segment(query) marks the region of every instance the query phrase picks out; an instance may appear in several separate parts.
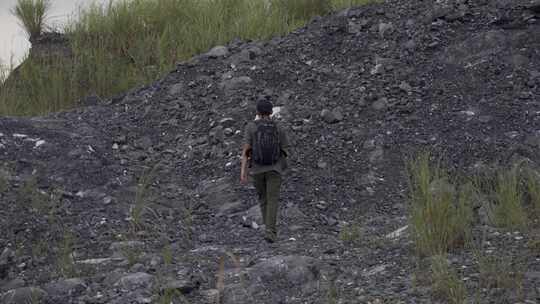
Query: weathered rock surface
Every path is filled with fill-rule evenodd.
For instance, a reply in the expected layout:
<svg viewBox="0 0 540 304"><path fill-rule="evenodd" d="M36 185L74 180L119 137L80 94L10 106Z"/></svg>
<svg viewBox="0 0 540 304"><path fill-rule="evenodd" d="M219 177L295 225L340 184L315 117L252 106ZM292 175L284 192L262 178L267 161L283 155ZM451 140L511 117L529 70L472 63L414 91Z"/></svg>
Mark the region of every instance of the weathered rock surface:
<svg viewBox="0 0 540 304"><path fill-rule="evenodd" d="M493 166L521 161L537 166L540 158L540 34L538 6L535 1L391 1L353 8L318 19L286 36L258 42L235 41L188 62L181 63L163 79L89 107L33 118L0 117L0 250L0 280L1 300L22 299L36 289L43 299L59 298L58 303L152 303L180 292L191 303L214 303L217 297L228 303L329 303L336 297L336 303L434 303L428 282L418 281L418 265L423 263L413 253L407 222L405 159L423 149L444 153L450 166L489 173ZM289 132L291 144L289 170L282 187L278 242L264 243L262 221L253 186L239 185L239 157L245 123L254 118L256 101L262 98L273 100L279 120ZM449 258L470 290L479 291L480 304L505 299L511 302L537 303L540 265L533 247L539 233L504 233L491 226L486 199L480 196L475 204L479 235L485 236L486 251L515 258L515 264L526 270L520 290L483 288L474 256L466 251L452 252ZM442 195L456 192L443 181L430 185Z"/></svg>

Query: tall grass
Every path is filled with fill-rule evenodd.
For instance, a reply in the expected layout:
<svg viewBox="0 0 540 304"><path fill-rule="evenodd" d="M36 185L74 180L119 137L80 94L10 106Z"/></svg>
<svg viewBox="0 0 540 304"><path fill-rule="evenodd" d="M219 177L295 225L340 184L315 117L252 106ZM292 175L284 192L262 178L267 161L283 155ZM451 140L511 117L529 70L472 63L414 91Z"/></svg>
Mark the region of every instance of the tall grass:
<svg viewBox="0 0 540 304"><path fill-rule="evenodd" d="M522 229L526 227L527 223L527 215L523 206L524 192L520 184L520 180L519 167L515 166L509 170L499 172L496 179L494 192L495 196L495 203L493 209L495 224L500 227L514 229Z"/></svg>
<svg viewBox="0 0 540 304"><path fill-rule="evenodd" d="M31 41L39 36L45 29L45 21L49 12L51 8L51 0L17 0L16 6L12 9L11 13L17 18L28 35Z"/></svg>
<svg viewBox="0 0 540 304"><path fill-rule="evenodd" d="M40 114L76 106L79 99L90 94L108 97L124 91L137 85L148 83L171 69L176 63L236 38L247 40L266 39L276 35L282 35L308 22L313 16L325 14L331 10L351 5L367 4L373 0L166 0L118 0L105 5L93 5L81 11L79 17L65 28L73 50L73 58L60 58L51 62L30 61L24 72L16 77L18 85L10 84L0 89L0 115L25 115ZM25 90L31 87L30 93Z"/></svg>
<svg viewBox="0 0 540 304"><path fill-rule="evenodd" d="M474 189L469 184L458 188L451 182L448 173L438 164L433 164L427 152L408 162L409 190L409 217L412 234L419 255L429 255L442 254L456 247L463 246L469 236L472 223L472 208L470 202Z"/></svg>
<svg viewBox="0 0 540 304"><path fill-rule="evenodd" d="M467 295L466 289L464 283L460 280L455 271L451 268L447 259L445 256L439 255L432 257L431 270L431 279L433 283L432 290L435 296L440 299L445 301L445 303L458 304L466 303L465 302Z"/></svg>
<svg viewBox="0 0 540 304"><path fill-rule="evenodd" d="M539 172L533 170L529 170L527 177L527 188L530 200L530 204L534 211L533 215L536 219L540 219L540 176Z"/></svg>

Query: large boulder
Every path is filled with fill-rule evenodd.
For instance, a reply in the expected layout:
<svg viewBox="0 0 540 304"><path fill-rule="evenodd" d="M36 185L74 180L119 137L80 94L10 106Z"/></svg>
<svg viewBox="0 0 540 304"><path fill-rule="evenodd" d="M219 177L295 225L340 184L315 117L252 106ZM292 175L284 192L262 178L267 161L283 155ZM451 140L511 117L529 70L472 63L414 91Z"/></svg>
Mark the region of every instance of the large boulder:
<svg viewBox="0 0 540 304"><path fill-rule="evenodd" d="M35 304L44 303L44 302L48 295L45 291L39 288L33 287L24 287L19 289L10 290L3 294L0 298L0 303L5 304L26 304L30 303Z"/></svg>
<svg viewBox="0 0 540 304"><path fill-rule="evenodd" d="M300 299L306 299L317 291L320 285L322 267L322 263L318 260L307 256L276 256L264 260L247 269L244 280L227 285L224 291L222 300L224 304L259 303L286 303L288 298L293 296Z"/></svg>

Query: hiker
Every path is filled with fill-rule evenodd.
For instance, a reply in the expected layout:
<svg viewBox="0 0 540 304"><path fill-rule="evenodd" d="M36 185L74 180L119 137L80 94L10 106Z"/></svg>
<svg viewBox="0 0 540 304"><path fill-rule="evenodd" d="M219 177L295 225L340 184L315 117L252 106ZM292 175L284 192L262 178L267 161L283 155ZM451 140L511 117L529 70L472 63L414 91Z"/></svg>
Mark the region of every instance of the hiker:
<svg viewBox="0 0 540 304"><path fill-rule="evenodd" d="M282 176L287 167L286 159L288 150L288 138L283 128L271 117L273 110L273 106L271 102L267 100L261 100L257 102L257 115L255 121L248 123L245 128L241 167L241 182L246 183L248 179L248 169L251 173L258 197L265 229L265 240L270 243L277 241L277 232L276 228L279 206L278 202Z"/></svg>

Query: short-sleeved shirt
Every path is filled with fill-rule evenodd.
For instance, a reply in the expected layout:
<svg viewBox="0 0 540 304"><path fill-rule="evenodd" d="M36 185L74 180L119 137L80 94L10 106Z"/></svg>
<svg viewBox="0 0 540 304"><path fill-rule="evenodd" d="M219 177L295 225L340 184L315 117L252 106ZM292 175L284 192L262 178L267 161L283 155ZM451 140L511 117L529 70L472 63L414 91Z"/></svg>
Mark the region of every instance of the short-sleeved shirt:
<svg viewBox="0 0 540 304"><path fill-rule="evenodd" d="M289 154L289 146L288 137L282 125L274 120L277 127L280 140L280 156L278 160L275 164L271 165L259 165L252 161L251 164L251 174L257 174L266 172L271 171L275 171L281 174L285 173L287 169L287 163L286 158ZM248 144L253 148L253 139L257 130L256 122L250 122L245 126L244 137L244 144ZM272 119L270 118L260 118L263 119Z"/></svg>

